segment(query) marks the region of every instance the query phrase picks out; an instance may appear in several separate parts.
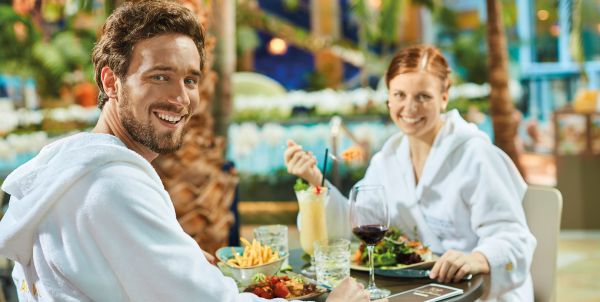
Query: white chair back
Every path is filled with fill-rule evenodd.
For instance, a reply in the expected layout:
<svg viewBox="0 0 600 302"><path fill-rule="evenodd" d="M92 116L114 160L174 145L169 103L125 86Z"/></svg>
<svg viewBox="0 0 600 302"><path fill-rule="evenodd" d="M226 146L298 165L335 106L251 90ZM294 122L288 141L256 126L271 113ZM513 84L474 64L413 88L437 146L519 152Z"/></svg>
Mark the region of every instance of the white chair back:
<svg viewBox="0 0 600 302"><path fill-rule="evenodd" d="M534 288L534 298L536 302L552 302L556 300L556 277L558 242L562 210L562 195L557 189L545 187L529 186L523 201L523 205L528 225L532 233L537 238L537 245L532 264L531 271Z"/></svg>

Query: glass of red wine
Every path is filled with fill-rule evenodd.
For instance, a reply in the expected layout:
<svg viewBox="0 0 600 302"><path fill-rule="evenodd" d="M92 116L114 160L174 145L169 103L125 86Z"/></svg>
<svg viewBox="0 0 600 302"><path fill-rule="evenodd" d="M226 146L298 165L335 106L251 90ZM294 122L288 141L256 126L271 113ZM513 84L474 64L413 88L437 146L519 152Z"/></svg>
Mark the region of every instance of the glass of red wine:
<svg viewBox="0 0 600 302"><path fill-rule="evenodd" d="M370 298L373 300L384 298L390 295L390 291L386 289L376 288L374 277L374 268L373 253L375 245L382 240L389 227L390 220L388 204L385 194L385 188L381 185L357 185L352 188L350 195L350 217L353 233L366 244L368 253L369 265L369 280L367 288L370 294Z"/></svg>

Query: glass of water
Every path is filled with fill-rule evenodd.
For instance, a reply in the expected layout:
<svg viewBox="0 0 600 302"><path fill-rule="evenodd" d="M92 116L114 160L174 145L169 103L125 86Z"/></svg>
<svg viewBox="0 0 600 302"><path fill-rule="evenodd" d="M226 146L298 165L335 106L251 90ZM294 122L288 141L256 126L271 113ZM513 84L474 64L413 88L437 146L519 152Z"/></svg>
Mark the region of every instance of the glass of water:
<svg viewBox="0 0 600 302"><path fill-rule="evenodd" d="M314 244L314 251L317 281L321 284L332 288L336 287L341 281L350 275L350 260L351 256L350 247L350 241L345 239L329 239L331 240L315 241Z"/></svg>
<svg viewBox="0 0 600 302"><path fill-rule="evenodd" d="M260 226L254 229L254 238L263 245L270 246L273 250L278 252L281 255L285 254L287 255L289 254L288 241L288 230L287 226L283 225L263 225L265 226ZM283 264L284 267L288 265L288 261L287 258Z"/></svg>

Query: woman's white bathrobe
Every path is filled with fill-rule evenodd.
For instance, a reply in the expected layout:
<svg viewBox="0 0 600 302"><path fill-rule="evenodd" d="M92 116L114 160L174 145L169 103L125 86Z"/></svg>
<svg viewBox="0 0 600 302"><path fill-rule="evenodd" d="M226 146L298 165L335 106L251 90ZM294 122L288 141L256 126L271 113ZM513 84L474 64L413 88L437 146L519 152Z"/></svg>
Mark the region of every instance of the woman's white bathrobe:
<svg viewBox="0 0 600 302"><path fill-rule="evenodd" d="M15 261L13 276L21 301L216 301L268 301L247 293L240 294L233 280L223 276L215 266L209 264L196 242L183 231L177 221L172 203L153 167L142 157L129 149L113 135L82 133L58 141L44 148L39 155L10 174L1 188L12 195L8 211L0 223L0 254Z"/></svg>
<svg viewBox="0 0 600 302"><path fill-rule="evenodd" d="M436 253L441 254L450 249L466 252L480 251L487 257L492 272L487 280L486 298L501 301L533 301L531 277L529 273L536 242L526 223L522 201L527 186L508 156L490 142L489 138L474 125L465 122L454 109L443 115L445 122L435 140L425 164L421 178L416 185L409 153L409 140L401 133L393 136L386 142L381 151L374 155L361 183L368 184L384 184L388 198L392 225L410 233L416 227L422 240ZM327 222L330 236L352 236L348 221L349 201L332 186L330 199L327 205Z"/></svg>

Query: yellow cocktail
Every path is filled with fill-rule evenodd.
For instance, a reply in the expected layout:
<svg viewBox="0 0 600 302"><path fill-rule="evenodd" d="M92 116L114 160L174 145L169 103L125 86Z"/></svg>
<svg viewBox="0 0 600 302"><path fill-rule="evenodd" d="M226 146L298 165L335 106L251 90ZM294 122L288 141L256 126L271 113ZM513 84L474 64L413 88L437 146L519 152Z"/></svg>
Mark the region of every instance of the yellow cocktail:
<svg viewBox="0 0 600 302"><path fill-rule="evenodd" d="M295 191L299 204L299 211L300 221L299 223L300 239L301 246L304 251L312 257L314 252L314 242L327 240L327 230L325 216L325 205L329 197L328 191L326 187L315 187L311 186L307 189L299 191ZM314 273L314 267L312 270L307 268L308 274Z"/></svg>

